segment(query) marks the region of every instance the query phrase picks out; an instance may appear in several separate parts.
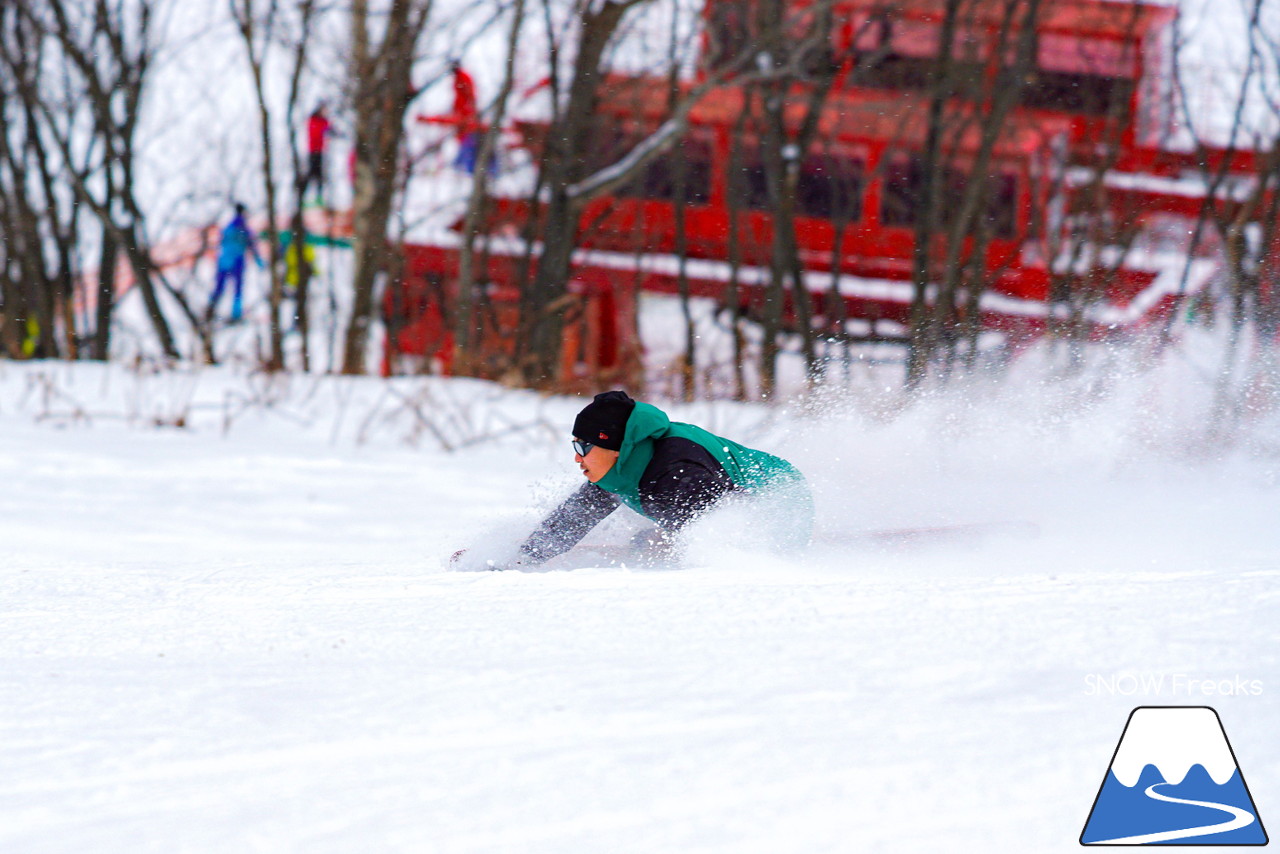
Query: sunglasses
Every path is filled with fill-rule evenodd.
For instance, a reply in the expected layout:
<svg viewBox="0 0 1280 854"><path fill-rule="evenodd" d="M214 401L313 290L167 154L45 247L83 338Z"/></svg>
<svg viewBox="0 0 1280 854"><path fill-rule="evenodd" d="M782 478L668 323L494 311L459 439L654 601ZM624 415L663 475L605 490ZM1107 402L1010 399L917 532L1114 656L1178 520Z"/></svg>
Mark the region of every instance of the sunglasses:
<svg viewBox="0 0 1280 854"><path fill-rule="evenodd" d="M571 443L575 452L580 456L585 457L595 445L594 443L586 442L580 440L574 439Z"/></svg>

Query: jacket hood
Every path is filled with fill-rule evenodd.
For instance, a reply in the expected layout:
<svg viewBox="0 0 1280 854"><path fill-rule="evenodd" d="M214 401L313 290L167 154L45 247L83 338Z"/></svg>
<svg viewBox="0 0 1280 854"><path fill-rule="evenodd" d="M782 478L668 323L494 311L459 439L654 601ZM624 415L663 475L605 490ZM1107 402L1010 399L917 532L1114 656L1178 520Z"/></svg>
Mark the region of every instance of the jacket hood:
<svg viewBox="0 0 1280 854"><path fill-rule="evenodd" d="M596 485L610 492L626 497L630 496L638 491L640 479L653 456L653 442L668 433L672 423L666 413L651 404L637 402L626 424L617 462Z"/></svg>
<svg viewBox="0 0 1280 854"><path fill-rule="evenodd" d="M720 464L735 486L754 491L803 481L803 476L786 460L715 435L694 425L671 421L665 412L650 404L637 402L627 422L617 462L595 485L617 495L634 510L644 515L639 493L640 482L654 455L654 441L672 436L689 440L701 446Z"/></svg>
<svg viewBox="0 0 1280 854"><path fill-rule="evenodd" d="M651 404L637 402L627 423L620 452L620 461L630 453L634 453L646 442L662 437L670 427L672 423L666 413Z"/></svg>

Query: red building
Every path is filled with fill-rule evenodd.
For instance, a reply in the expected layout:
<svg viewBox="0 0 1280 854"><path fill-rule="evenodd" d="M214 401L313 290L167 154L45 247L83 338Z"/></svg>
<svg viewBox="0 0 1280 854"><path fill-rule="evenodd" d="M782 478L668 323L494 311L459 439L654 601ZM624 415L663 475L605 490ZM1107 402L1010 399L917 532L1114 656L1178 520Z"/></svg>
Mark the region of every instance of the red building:
<svg viewBox="0 0 1280 854"><path fill-rule="evenodd" d="M1134 329L1166 316L1188 283L1141 240L1131 241L1171 217L1195 216L1204 197L1195 180L1196 160L1161 147L1171 127L1168 61L1176 12L1170 7L1106 0L1045 0L1027 78L987 155L982 268L988 285L979 302L981 324L1015 346L1043 331L1058 311L1056 293L1092 289L1081 320L1097 334ZM845 333L873 340L902 339L911 302L921 153L926 141L930 83L937 63L945 0L850 0L838 4L831 46L809 50L838 69L810 150L799 156L794 232L815 316L831 313L835 293L843 302ZM622 188L589 203L583 212L567 317L563 377L622 377L638 366L635 315L639 290L675 293L682 276L694 296L722 300L732 276L741 312L758 308L768 280L774 221L758 133L740 119L750 110L740 75L731 74L691 110L687 135ZM1008 63L1000 60L1004 2L979 3L957 29L949 70L948 114L958 119L947 139L946 192L960 192L983 145L983 118ZM457 249L444 246L408 246L405 287L388 295L385 314L390 325L388 371L435 356L447 370L449 308L457 273ZM604 81L592 166L606 167L656 130L669 116L666 81L617 74ZM702 79L731 67L752 39L753 0L711 0L706 11ZM486 323L491 332L512 329L526 249L519 239L494 240L478 277L488 282ZM500 198L489 226L497 234L516 235L532 209L529 200ZM800 129L811 85L793 85L784 111L790 135ZM538 151L547 126L528 122L519 126L529 148ZM1086 251L1063 252L1090 217ZM1127 252L1115 252L1105 231L1130 234ZM503 357L504 336L490 335L495 372ZM1248 169L1239 157L1231 168Z"/></svg>

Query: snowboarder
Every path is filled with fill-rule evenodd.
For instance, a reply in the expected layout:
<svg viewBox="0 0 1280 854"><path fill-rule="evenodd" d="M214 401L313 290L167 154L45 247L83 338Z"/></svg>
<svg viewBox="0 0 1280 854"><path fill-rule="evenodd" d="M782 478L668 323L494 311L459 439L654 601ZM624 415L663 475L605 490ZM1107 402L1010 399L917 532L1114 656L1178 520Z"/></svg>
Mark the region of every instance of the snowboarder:
<svg viewBox="0 0 1280 854"><path fill-rule="evenodd" d="M236 203L234 216L221 233L215 285L206 312L206 321L212 319L228 280L234 284L233 304L230 318L231 322L241 321L243 309L243 282L245 263L244 256L246 251L251 252L260 270L265 265L255 246L255 237L244 219L245 209L244 204Z"/></svg>
<svg viewBox="0 0 1280 854"><path fill-rule="evenodd" d="M656 406L632 400L623 390L600 393L577 416L573 430L574 458L587 481L552 512L520 546L517 564L538 565L575 547L594 526L624 504L657 524L636 537L632 543L656 554L670 553L674 534L706 511L737 495L754 501L767 502L767 513L760 514L768 545L783 550L801 549L809 542L813 521L813 506L806 480L788 461L714 435L694 425L674 422Z"/></svg>

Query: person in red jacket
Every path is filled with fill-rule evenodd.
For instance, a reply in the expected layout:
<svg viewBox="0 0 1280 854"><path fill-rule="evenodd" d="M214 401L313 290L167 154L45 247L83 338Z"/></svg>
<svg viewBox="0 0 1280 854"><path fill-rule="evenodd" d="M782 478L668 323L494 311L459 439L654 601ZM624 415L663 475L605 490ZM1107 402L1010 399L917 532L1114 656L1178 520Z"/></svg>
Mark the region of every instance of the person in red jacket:
<svg viewBox="0 0 1280 854"><path fill-rule="evenodd" d="M475 93L475 86L473 78L463 69L459 60L454 59L449 63L453 77L454 94L453 115L458 123L458 135L462 136L475 130L478 111Z"/></svg>
<svg viewBox="0 0 1280 854"><path fill-rule="evenodd" d="M453 77L454 101L451 116L455 123L459 149L455 162L455 167L470 174L474 173L478 151L481 128L479 122L474 80L462 67L459 60L454 59L449 62Z"/></svg>
<svg viewBox="0 0 1280 854"><path fill-rule="evenodd" d="M333 132L331 123L328 117L326 104L322 101L317 106L309 118L307 125L308 159L307 172L302 178L299 187L298 196L300 201L313 180L317 187L317 199L323 202L324 190L324 161L328 138Z"/></svg>

